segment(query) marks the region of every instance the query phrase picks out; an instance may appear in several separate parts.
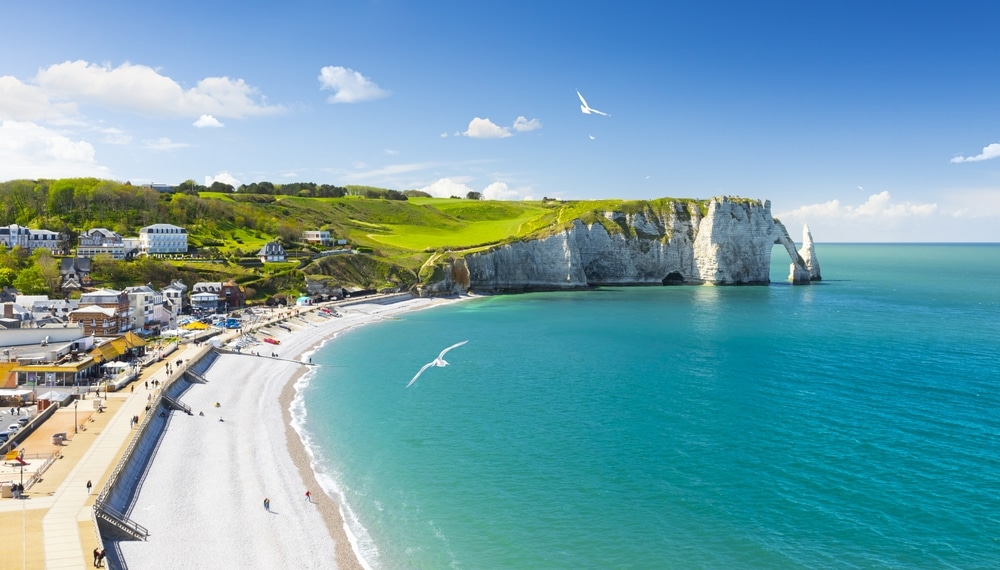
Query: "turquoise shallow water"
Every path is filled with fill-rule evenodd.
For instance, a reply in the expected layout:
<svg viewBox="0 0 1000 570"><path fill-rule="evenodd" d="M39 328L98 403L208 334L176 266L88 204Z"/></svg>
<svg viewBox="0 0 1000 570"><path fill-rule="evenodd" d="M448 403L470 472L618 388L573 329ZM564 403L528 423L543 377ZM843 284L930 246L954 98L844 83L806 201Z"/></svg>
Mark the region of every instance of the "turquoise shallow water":
<svg viewBox="0 0 1000 570"><path fill-rule="evenodd" d="M654 287L490 297L410 314L355 329L319 350L312 360L324 366L305 390L305 431L326 475L340 487L356 519L351 524L373 568L1000 568L1000 245L817 245L825 281L807 287L786 286L787 264L775 260L771 287ZM468 344L449 353L450 367L429 369L411 388L404 388L418 368L446 346L468 338Z"/></svg>

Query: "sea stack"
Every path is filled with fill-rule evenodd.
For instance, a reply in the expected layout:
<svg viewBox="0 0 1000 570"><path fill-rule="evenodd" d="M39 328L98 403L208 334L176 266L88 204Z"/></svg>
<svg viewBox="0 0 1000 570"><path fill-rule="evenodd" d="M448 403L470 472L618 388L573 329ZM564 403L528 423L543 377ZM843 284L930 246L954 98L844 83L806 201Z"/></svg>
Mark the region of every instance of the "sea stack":
<svg viewBox="0 0 1000 570"><path fill-rule="evenodd" d="M820 281L821 277L820 266L816 257L814 245L810 230L807 223L803 229L803 240L801 249L798 252L804 262L811 281Z"/></svg>

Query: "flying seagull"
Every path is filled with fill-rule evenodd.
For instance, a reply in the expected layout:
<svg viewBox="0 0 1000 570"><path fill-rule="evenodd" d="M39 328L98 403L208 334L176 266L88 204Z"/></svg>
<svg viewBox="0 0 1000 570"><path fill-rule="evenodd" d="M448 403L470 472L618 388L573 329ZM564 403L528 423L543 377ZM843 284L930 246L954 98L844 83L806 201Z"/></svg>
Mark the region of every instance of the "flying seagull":
<svg viewBox="0 0 1000 570"><path fill-rule="evenodd" d="M577 90L577 94L581 102L581 111L585 114L598 114L610 117L610 115L608 114L592 108L589 106L580 92Z"/></svg>
<svg viewBox="0 0 1000 570"><path fill-rule="evenodd" d="M407 387L413 384L424 371L433 366L442 367L449 365L449 363L443 358L446 353L451 350L467 343L468 341L466 340L453 345L441 351L437 358L421 367L421 368L406 386Z"/></svg>

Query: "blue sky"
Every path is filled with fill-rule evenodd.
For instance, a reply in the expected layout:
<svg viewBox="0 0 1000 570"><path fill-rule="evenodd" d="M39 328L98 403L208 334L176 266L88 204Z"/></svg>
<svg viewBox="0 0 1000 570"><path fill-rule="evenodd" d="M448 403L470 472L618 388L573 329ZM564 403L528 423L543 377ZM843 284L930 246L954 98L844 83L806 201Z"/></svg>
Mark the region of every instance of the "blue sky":
<svg viewBox="0 0 1000 570"><path fill-rule="evenodd" d="M495 199L564 199L741 196L766 199L797 240L807 222L816 241L1000 241L1000 62L995 51L1000 4L992 2L554 2L384 1L190 2L140 3L96 0L92 2L6 2L0 9L5 24L0 46L0 179L95 176L138 183L296 181L423 190L445 196L477 191ZM581 113L578 89L590 106L611 116Z"/></svg>

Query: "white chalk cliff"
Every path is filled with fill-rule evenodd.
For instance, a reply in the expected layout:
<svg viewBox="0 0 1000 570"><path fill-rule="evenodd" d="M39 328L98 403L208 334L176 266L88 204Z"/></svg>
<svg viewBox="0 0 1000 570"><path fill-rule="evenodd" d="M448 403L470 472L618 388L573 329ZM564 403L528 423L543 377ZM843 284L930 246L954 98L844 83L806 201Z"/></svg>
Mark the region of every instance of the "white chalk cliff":
<svg viewBox="0 0 1000 570"><path fill-rule="evenodd" d="M820 275L811 238L804 246L810 265L800 255L784 226L771 215L770 202L736 198L720 197L708 201L706 213L702 213L703 202L685 201L660 202L624 211L604 211L601 219L587 224L577 218L565 229L544 238L516 241L481 252L455 256L443 282L432 284L426 293L468 289L484 292L567 289L609 285L696 284L769 284L772 246L781 244L792 263L789 281L804 285Z"/></svg>

